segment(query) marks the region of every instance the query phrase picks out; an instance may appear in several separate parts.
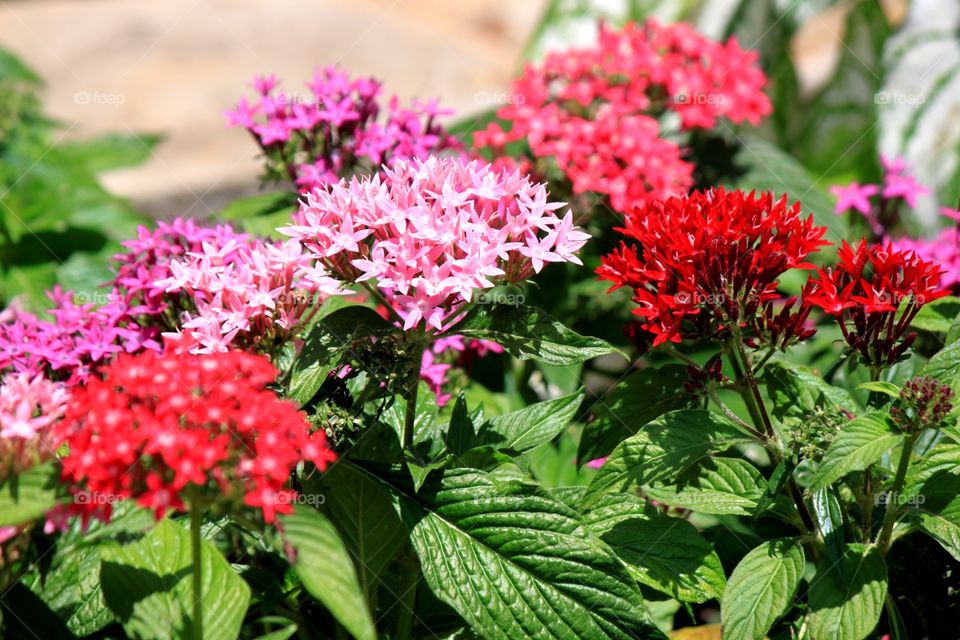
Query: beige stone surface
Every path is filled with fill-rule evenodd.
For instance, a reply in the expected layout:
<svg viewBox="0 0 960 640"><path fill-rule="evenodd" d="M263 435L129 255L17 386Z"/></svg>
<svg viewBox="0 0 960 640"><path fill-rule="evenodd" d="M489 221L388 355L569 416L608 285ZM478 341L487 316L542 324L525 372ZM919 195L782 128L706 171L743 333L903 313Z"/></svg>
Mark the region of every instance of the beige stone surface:
<svg viewBox="0 0 960 640"><path fill-rule="evenodd" d="M384 80L385 90L405 98L436 96L462 114L476 113L506 88L523 45L544 7L544 0L35 0L27 2L0 2L0 45L15 51L39 72L47 84L44 96L49 114L69 124L63 135L76 138L107 132L157 132L167 136L147 163L139 167L106 174L106 185L155 215L188 214L202 216L218 208L227 197L255 191L259 164L252 143L243 131L225 129L222 112L251 90L247 86L252 74L276 72L291 90L305 82L316 67L337 63L355 74L372 74Z"/></svg>

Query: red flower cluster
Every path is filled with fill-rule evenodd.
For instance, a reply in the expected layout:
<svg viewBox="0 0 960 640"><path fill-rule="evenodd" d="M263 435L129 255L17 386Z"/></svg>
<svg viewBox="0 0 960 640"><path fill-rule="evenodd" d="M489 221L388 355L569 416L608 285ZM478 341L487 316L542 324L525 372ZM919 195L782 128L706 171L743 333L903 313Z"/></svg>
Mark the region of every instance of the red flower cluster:
<svg viewBox="0 0 960 640"><path fill-rule="evenodd" d="M922 305L949 294L949 290L940 287L941 271L937 265L923 260L911 251L896 251L892 244L870 246L862 239L854 248L844 242L838 252L839 264L833 269L819 269L818 279L810 279L804 291L804 303L819 307L836 319L850 348L861 355L869 366L887 366L896 363L917 336L907 330Z"/></svg>
<svg viewBox="0 0 960 640"><path fill-rule="evenodd" d="M743 51L733 38L723 45L703 37L685 24L664 26L651 19L641 26L630 22L619 32L602 25L598 43L591 48L551 52L539 66L528 66L514 83L508 103L496 115L512 125L508 132L494 122L475 136L475 145L501 151L507 143L525 140L536 158L552 157L570 181L575 193L588 191L608 195L612 208L624 212L645 201L685 193L692 184L692 165L682 160L683 152L677 144L661 137L657 117L670 109L679 115L682 129L712 128L721 116L735 122L757 122L771 111L771 104L761 90L767 79L756 65L757 53Z"/></svg>
<svg viewBox="0 0 960 640"><path fill-rule="evenodd" d="M202 499L240 499L247 505L261 508L266 522L291 510L293 493L284 487L299 460L309 460L322 469L335 458L322 431L311 434L308 422L292 403L281 400L265 386L275 380L278 371L264 358L236 351L202 356L146 352L134 356L121 355L103 370L103 379L93 379L75 391L61 426L61 439L70 449L63 461L62 479L70 485L74 498L73 512L109 518L111 504L119 499L134 498L140 505L153 509L158 519L168 510L182 511L193 492L202 492Z"/></svg>
<svg viewBox="0 0 960 640"><path fill-rule="evenodd" d="M799 203L789 207L785 196L775 201L771 194L745 194L739 191L727 192L720 188L645 204L626 216L626 227L617 230L638 243L622 245L604 258L597 272L601 279L613 282L612 290L626 285L634 290L634 301L640 306L633 312L644 319L641 328L655 335L654 346L668 340L679 343L684 320L683 334L688 337L716 337L733 325L779 330L775 341L783 346L791 338L809 335L802 325L808 311L802 308L794 315L789 308L776 316L771 309L779 299L777 279L788 269L813 267L804 261L809 254L829 243L821 239L827 229L814 225L812 217L802 218Z"/></svg>

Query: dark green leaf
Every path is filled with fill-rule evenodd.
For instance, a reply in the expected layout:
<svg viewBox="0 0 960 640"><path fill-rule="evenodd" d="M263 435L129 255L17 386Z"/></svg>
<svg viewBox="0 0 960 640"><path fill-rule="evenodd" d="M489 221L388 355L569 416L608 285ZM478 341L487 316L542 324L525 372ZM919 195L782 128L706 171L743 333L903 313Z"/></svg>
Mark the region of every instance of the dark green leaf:
<svg viewBox="0 0 960 640"><path fill-rule="evenodd" d="M655 483L644 488L645 496L667 505L689 509L701 513L721 515L751 515L765 491L766 483L758 470L748 461L736 458L710 457L691 467L673 481L666 483Z"/></svg>
<svg viewBox="0 0 960 640"><path fill-rule="evenodd" d="M735 568L726 586L721 603L722 622L724 637L739 640L762 640L773 625L791 606L804 572L805 556L802 545L797 538L779 538L765 542L748 553Z"/></svg>
<svg viewBox="0 0 960 640"><path fill-rule="evenodd" d="M885 413L873 412L859 416L844 426L830 445L820 463L815 470L813 488L817 489L826 487L851 472L863 470L876 462L887 452L902 442L903 436Z"/></svg>
<svg viewBox="0 0 960 640"><path fill-rule="evenodd" d="M872 546L859 544L849 544L839 563L823 563L818 570L809 588L810 628L811 638L837 640L863 640L873 631L879 621L887 591L887 572L885 563L878 549Z"/></svg>
<svg viewBox="0 0 960 640"><path fill-rule="evenodd" d="M684 365L668 365L658 369L650 368L639 371L631 375L599 399L595 408L596 418L586 425L578 449L578 464L582 465L591 460L607 456L620 442L633 435L648 422L670 411L692 406L696 399L684 390L684 383L689 379Z"/></svg>
<svg viewBox="0 0 960 640"><path fill-rule="evenodd" d="M101 553L101 582L105 601L130 636L147 639L172 639L190 636L193 611L191 542L189 530L165 518L160 521L150 533L139 541L130 544L104 547ZM204 638L231 640L237 637L250 599L250 589L241 577L235 572L212 543L201 541L203 620Z"/></svg>
<svg viewBox="0 0 960 640"><path fill-rule="evenodd" d="M35 466L20 474L11 476L0 485L0 526L8 526L24 524L41 516L56 505L56 489L58 485L58 470L50 463Z"/></svg>
<svg viewBox="0 0 960 640"><path fill-rule="evenodd" d="M377 635L371 615L349 553L333 524L324 516L312 508L297 505L291 515L281 517L284 535L296 551L296 559L293 564L304 588L324 605L344 628L359 640L376 640Z"/></svg>
<svg viewBox="0 0 960 640"><path fill-rule="evenodd" d="M574 394L533 404L519 410L495 416L481 426L479 436L480 441L501 450L524 452L551 441L565 429L575 415L583 399L583 394Z"/></svg>

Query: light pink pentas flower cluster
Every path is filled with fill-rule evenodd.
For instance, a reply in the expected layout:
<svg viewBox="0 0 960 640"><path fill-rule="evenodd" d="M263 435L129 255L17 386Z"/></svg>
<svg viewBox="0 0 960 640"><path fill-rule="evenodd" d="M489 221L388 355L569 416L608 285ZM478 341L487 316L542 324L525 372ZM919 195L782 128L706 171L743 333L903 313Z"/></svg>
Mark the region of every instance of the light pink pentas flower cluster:
<svg viewBox="0 0 960 640"><path fill-rule="evenodd" d="M50 427L63 417L70 394L63 384L50 381L42 375L33 375L26 373L10 373L0 378L0 478L6 478L11 473L19 473L34 465L54 457L56 449L56 443Z"/></svg>
<svg viewBox="0 0 960 640"><path fill-rule="evenodd" d="M933 239L904 237L893 240L892 247L897 251L911 251L915 253L923 260L937 265L941 270L941 285L952 290L956 294L960 293L960 211L946 207L942 207L940 213L958 223L951 227L943 228Z"/></svg>
<svg viewBox="0 0 960 640"><path fill-rule="evenodd" d="M229 126L240 126L248 130L266 157L268 177L275 180L289 179L302 190L308 190L359 172L369 173L398 159L422 158L448 150L461 150L461 145L437 123L437 118L453 113L438 107L436 99L423 103L416 101L409 107L401 106L396 95L383 104L380 98L381 83L371 77L352 78L333 65L316 73L304 94L282 92L274 75L255 78L253 84L258 95L252 103L245 98L226 114Z"/></svg>
<svg viewBox="0 0 960 640"><path fill-rule="evenodd" d="M235 238L221 245L204 242L200 251L190 251L182 258L169 262L170 276L153 282L153 286L163 291L171 301L184 296L179 305L182 309L177 330L163 335L180 349L196 354L223 352L234 346L268 352L294 336L326 297L342 293L340 283L310 265L313 261L297 240L275 243L258 240L239 240Z"/></svg>
<svg viewBox="0 0 960 640"><path fill-rule="evenodd" d="M915 207L919 197L930 192L928 187L919 183L910 172L905 160L899 157L890 158L886 156L881 156L881 163L883 170L883 184L877 184L853 182L846 185L834 185L829 189L837 198L835 213L855 212L861 216L877 240L901 231L901 210L904 204L911 209Z"/></svg>
<svg viewBox="0 0 960 640"><path fill-rule="evenodd" d="M602 25L596 45L548 53L542 63L527 66L515 81L507 103L496 112L499 120L474 136L476 147L489 147L494 156L503 156L509 143L523 142L528 145L532 161L551 157L570 183L574 193L591 192L608 196L611 207L623 213L642 203L684 193L693 185L693 165L683 159L687 151L662 134L660 118L669 111L678 115L681 130L712 128L722 118L737 123L745 121L755 124L772 111L770 101L762 91L767 79L757 65L757 53L741 49L733 37L725 43L714 42L684 24L662 25L652 19L643 24L629 23L619 30Z"/></svg>
<svg viewBox="0 0 960 640"><path fill-rule="evenodd" d="M292 225L278 230L301 241L316 260L315 269L350 283L374 281L408 329L423 325L440 331L477 289L488 289L499 283L516 283L541 270L547 262L580 262L575 255L590 236L573 225L571 212L561 217L555 212L565 205L548 201L547 188L514 171L495 170L483 161L434 157L424 160L398 161L379 175L316 189L306 195Z"/></svg>

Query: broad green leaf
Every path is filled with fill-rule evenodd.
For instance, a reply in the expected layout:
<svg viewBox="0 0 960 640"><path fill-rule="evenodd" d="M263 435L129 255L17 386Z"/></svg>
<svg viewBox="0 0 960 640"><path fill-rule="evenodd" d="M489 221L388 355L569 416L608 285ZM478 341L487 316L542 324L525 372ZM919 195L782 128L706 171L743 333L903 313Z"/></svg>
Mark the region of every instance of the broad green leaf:
<svg viewBox="0 0 960 640"><path fill-rule="evenodd" d="M106 605L100 585L99 577L101 560L99 547L94 545L85 548L69 547L66 552L56 558L53 566L41 581L39 573L34 580L27 579L23 580L64 622L71 632L81 637L93 634L112 622L114 617Z"/></svg>
<svg viewBox="0 0 960 640"><path fill-rule="evenodd" d="M912 462L908 469L902 492L904 496L913 496L923 494L925 485L929 482L934 482L946 476L955 476L960 478L960 444L948 441L941 441L923 456Z"/></svg>
<svg viewBox="0 0 960 640"><path fill-rule="evenodd" d="M746 554L731 574L721 601L721 612L724 637L737 640L762 640L777 620L790 609L804 572L805 556L802 545L797 538L777 538L763 543Z"/></svg>
<svg viewBox="0 0 960 640"><path fill-rule="evenodd" d="M193 605L191 539L188 529L167 519L159 521L150 533L138 541L126 545L106 546L102 549L100 579L106 604L121 623L129 636L147 639L170 639L186 637L192 632ZM238 637L250 598L250 589L210 541L201 541L203 621L204 638L231 640Z"/></svg>
<svg viewBox="0 0 960 640"><path fill-rule="evenodd" d="M813 492L810 500L811 514L815 520L818 530L822 533L827 560L831 563L839 562L846 548L845 541L843 515L842 508L833 488L826 487Z"/></svg>
<svg viewBox="0 0 960 640"><path fill-rule="evenodd" d="M928 376L948 385L956 392L960 389L960 340L949 345L931 357L917 374L923 376Z"/></svg>
<svg viewBox="0 0 960 640"><path fill-rule="evenodd" d="M869 545L849 544L839 563L822 563L810 585L808 597L811 614L809 618L811 637L820 640L863 640L873 631L879 621L887 591L887 571L885 563L878 549Z"/></svg>
<svg viewBox="0 0 960 640"><path fill-rule="evenodd" d="M859 384L856 388L864 391L880 393L888 396L892 398L899 398L900 388L898 385L889 382L879 381L872 381Z"/></svg>
<svg viewBox="0 0 960 640"><path fill-rule="evenodd" d="M852 413L858 411L858 405L848 392L826 382L823 378L810 368L780 360L776 360L768 363L764 368L762 377L772 401L771 413L779 420L785 421L789 419L802 421L809 418L809 414L819 407Z"/></svg>
<svg viewBox="0 0 960 640"><path fill-rule="evenodd" d="M517 480L508 480L470 470L454 470L425 485L417 497L395 487L400 510L421 563L424 578L435 595L459 613L482 638L595 639L666 638L645 616L644 602L634 581L610 548L587 530L578 514L537 486Z"/></svg>
<svg viewBox="0 0 960 640"><path fill-rule="evenodd" d="M339 358L356 341L379 335L386 335L394 330L393 326L369 307L354 305L336 310L318 321L308 335L301 352L294 363L288 392L290 397L302 406L310 401L320 388L330 372L339 362Z"/></svg>
<svg viewBox="0 0 960 640"><path fill-rule="evenodd" d="M845 225L841 218L833 214L833 203L805 167L796 159L767 141L752 135L743 135L740 139L744 145L736 157L737 164L747 167L746 173L738 178L733 186L746 190L771 191L777 194L789 194L788 197L801 200L804 211L812 213L816 223L828 229L827 238L833 241L846 237Z"/></svg>
<svg viewBox="0 0 960 640"><path fill-rule="evenodd" d="M371 615L349 553L333 524L319 512L311 508L297 505L293 514L281 517L284 535L296 551L296 557L293 566L304 588L324 605L344 628L359 640L376 640L377 635Z"/></svg>
<svg viewBox="0 0 960 640"><path fill-rule="evenodd" d="M405 533L393 507L391 499L385 492L382 485L348 463L340 462L327 469L320 481L329 517L336 526L344 543L354 558L359 582L369 601L374 598L384 571L399 549L405 538Z"/></svg>
<svg viewBox="0 0 960 640"><path fill-rule="evenodd" d="M689 509L701 513L721 515L751 515L765 491L766 483L759 471L748 461L737 458L711 457L692 467L672 481L665 483L655 483L644 488L645 496L667 505Z"/></svg>
<svg viewBox="0 0 960 640"><path fill-rule="evenodd" d="M674 480L686 470L711 454L721 452L740 442L746 442L751 439L727 418L704 410L678 410L664 415L650 422L634 436L621 443L608 458L591 483L584 498L584 505L589 506L605 493L612 491L625 491L633 487L644 487Z"/></svg>
<svg viewBox="0 0 960 640"><path fill-rule="evenodd" d="M583 393L570 395L533 404L519 410L495 416L482 425L479 430L479 441L491 445L498 449L519 452L527 451L550 441L563 432L575 415L583 399Z"/></svg>
<svg viewBox="0 0 960 640"><path fill-rule="evenodd" d="M456 400L444 439L448 451L455 456L462 455L476 445L477 436L473 423L468 413L465 398L461 393Z"/></svg>
<svg viewBox="0 0 960 640"><path fill-rule="evenodd" d="M940 543L942 547L960 561L960 496L960 475L942 469L933 473L919 486L905 488L904 494L900 499L903 505L912 507L907 512L907 520ZM929 475L920 470L921 475Z"/></svg>
<svg viewBox="0 0 960 640"><path fill-rule="evenodd" d="M844 426L830 445L814 473L813 489L818 489L826 487L851 472L863 470L876 462L887 452L902 442L903 436L885 413L873 412L859 416Z"/></svg>
<svg viewBox="0 0 960 640"><path fill-rule="evenodd" d="M455 333L472 338L491 340L499 344L511 355L523 360L531 359L554 365L566 365L575 364L613 352L613 347L601 339L583 336L573 331L545 312L530 307L495 304L475 307L475 311L453 329Z"/></svg>
<svg viewBox="0 0 960 640"><path fill-rule="evenodd" d="M953 296L946 296L923 306L917 314L911 323L911 327L937 333L948 333L960 315L960 298Z"/></svg>
<svg viewBox="0 0 960 640"><path fill-rule="evenodd" d="M97 173L118 168L139 165L150 157L161 136L146 134L107 134L90 140L74 141L61 146L61 151L77 162L85 165L90 171Z"/></svg>
<svg viewBox="0 0 960 640"><path fill-rule="evenodd" d="M632 496L621 494L610 494L583 516L588 527L614 550L637 581L684 602L701 602L720 597L724 590L725 576L720 560L713 548L694 526L684 519L667 516Z"/></svg>
<svg viewBox="0 0 960 640"><path fill-rule="evenodd" d="M600 398L595 406L596 417L585 426L579 445L577 464L582 465L591 460L607 456L620 442L633 435L648 422L670 411L692 406L696 399L683 388L688 376L685 366L672 364L659 368L647 368L632 374Z"/></svg>
<svg viewBox="0 0 960 640"><path fill-rule="evenodd" d="M13 475L0 485L0 526L9 526L22 524L38 518L56 505L56 488L58 484L58 473L55 467L50 463L35 466L20 474Z"/></svg>

